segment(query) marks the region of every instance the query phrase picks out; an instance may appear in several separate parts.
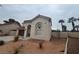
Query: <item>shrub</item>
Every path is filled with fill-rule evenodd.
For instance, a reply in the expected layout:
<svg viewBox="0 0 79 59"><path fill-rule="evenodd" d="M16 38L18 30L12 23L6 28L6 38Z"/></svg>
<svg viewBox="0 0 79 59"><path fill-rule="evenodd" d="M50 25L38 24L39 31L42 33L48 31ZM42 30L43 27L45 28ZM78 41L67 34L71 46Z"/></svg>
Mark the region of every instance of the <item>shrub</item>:
<svg viewBox="0 0 79 59"><path fill-rule="evenodd" d="M19 37L17 35L14 39L14 43L15 42L19 40Z"/></svg>
<svg viewBox="0 0 79 59"><path fill-rule="evenodd" d="M14 54L18 54L19 52L19 48L20 50L23 46L22 44L21 46L17 48L14 52Z"/></svg>
<svg viewBox="0 0 79 59"><path fill-rule="evenodd" d="M4 41L2 40L0 40L0 45L4 45Z"/></svg>
<svg viewBox="0 0 79 59"><path fill-rule="evenodd" d="M39 43L39 48L42 49L42 43Z"/></svg>
<svg viewBox="0 0 79 59"><path fill-rule="evenodd" d="M18 54L19 52L17 48L14 53L14 54Z"/></svg>
<svg viewBox="0 0 79 59"><path fill-rule="evenodd" d="M62 52L64 52L64 50L59 51Z"/></svg>
<svg viewBox="0 0 79 59"><path fill-rule="evenodd" d="M39 44L39 48L42 49L42 45L44 41L40 41Z"/></svg>

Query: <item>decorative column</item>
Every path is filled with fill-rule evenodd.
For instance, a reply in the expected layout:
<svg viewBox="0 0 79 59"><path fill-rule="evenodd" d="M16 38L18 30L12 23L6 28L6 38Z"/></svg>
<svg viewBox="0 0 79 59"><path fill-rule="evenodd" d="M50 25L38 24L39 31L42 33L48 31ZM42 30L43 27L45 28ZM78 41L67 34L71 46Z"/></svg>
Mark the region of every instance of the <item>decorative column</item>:
<svg viewBox="0 0 79 59"><path fill-rule="evenodd" d="M19 30L17 28L16 35L17 37L19 33Z"/></svg>
<svg viewBox="0 0 79 59"><path fill-rule="evenodd" d="M26 38L27 32L27 28L25 28L24 35L24 40Z"/></svg>

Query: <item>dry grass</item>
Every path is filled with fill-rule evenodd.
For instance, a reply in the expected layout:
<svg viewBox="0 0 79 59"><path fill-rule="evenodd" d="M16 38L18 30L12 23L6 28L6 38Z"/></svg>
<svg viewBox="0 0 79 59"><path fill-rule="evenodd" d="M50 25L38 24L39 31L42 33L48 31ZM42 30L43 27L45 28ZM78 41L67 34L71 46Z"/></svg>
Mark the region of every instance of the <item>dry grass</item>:
<svg viewBox="0 0 79 59"><path fill-rule="evenodd" d="M9 42L4 45L0 46L0 53L11 54L15 53L17 50L19 54L20 52L21 54L26 53L59 53L57 54L62 53L64 52L60 52L64 50L65 44L65 40L63 39L59 39L61 40L55 39L57 40L52 40L51 42L47 41L44 41L40 44L42 44L42 46L40 49L40 45L39 45L41 41L35 40L23 40L25 41L21 40L16 42Z"/></svg>

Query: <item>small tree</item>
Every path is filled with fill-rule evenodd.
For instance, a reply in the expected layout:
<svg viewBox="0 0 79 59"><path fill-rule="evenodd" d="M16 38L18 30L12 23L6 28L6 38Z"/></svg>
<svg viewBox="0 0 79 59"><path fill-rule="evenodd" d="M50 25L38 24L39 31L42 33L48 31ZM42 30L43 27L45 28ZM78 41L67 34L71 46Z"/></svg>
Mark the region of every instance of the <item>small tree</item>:
<svg viewBox="0 0 79 59"><path fill-rule="evenodd" d="M62 25L62 31L66 32L67 30L67 29L66 25Z"/></svg>
<svg viewBox="0 0 79 59"><path fill-rule="evenodd" d="M58 21L60 22L58 23L61 23L62 30L63 30L63 26L64 20L62 19Z"/></svg>
<svg viewBox="0 0 79 59"><path fill-rule="evenodd" d="M74 22L78 20L79 20L79 19L72 17L70 17L68 21L68 23L72 23L73 28L72 31L75 31L75 23Z"/></svg>

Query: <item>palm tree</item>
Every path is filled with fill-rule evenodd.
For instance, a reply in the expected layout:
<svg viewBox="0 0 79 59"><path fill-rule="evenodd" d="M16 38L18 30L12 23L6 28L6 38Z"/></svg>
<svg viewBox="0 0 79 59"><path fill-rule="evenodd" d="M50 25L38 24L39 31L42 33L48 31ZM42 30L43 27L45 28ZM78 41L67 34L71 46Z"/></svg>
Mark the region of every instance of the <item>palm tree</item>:
<svg viewBox="0 0 79 59"><path fill-rule="evenodd" d="M75 31L75 25L74 21L77 21L79 19L72 17L70 17L68 21L68 23L72 23L73 29L71 30Z"/></svg>
<svg viewBox="0 0 79 59"><path fill-rule="evenodd" d="M64 21L65 20L61 19L60 18L59 23L61 23L62 28L63 30L63 25Z"/></svg>
<svg viewBox="0 0 79 59"><path fill-rule="evenodd" d="M5 20L2 22L6 23L10 23L8 21Z"/></svg>

